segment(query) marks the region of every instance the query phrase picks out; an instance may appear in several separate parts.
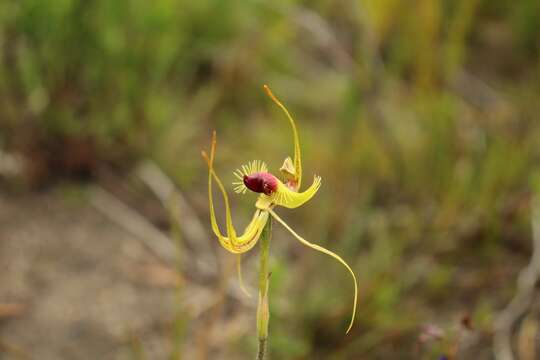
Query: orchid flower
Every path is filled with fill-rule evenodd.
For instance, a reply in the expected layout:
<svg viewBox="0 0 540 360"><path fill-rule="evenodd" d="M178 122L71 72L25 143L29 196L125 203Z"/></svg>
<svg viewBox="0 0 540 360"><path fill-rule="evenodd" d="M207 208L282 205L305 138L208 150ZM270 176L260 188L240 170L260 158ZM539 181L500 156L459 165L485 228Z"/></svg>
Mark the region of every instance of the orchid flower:
<svg viewBox="0 0 540 360"><path fill-rule="evenodd" d="M317 192L321 185L321 178L315 174L312 184L305 191L299 191L302 183L302 170L301 155L298 132L294 120L286 108L273 94L268 86L264 85L264 89L269 97L280 107L285 114L292 128L294 144L294 160L287 156L280 170L282 180L268 171L268 167L264 162L256 160L244 165L233 173L237 180L233 184L235 193L244 194L249 190L260 194L255 204L255 211L251 221L244 230L242 234L238 235L232 221L229 198L224 186L214 169L214 163L216 148L216 132L213 132L210 155L203 151L202 156L206 161L209 169L208 190L211 227L220 244L231 253L238 254L238 266L240 266L240 255L250 250L257 242L270 216L282 225L299 241L304 245L332 257L343 265L352 276L354 284L354 297L352 315L347 331L349 332L354 322L357 303L357 281L354 273L351 268L340 256L325 248L307 241L295 232L273 209L279 206L290 208L297 208L309 201ZM225 205L225 235L220 231L215 215L212 185L214 180L222 194ZM239 269L240 282L241 274Z"/></svg>

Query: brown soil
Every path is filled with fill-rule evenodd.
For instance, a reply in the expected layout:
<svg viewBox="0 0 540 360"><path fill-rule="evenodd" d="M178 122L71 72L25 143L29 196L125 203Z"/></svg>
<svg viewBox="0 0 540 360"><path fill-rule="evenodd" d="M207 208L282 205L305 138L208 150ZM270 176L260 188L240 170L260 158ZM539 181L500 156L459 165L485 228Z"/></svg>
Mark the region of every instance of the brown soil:
<svg viewBox="0 0 540 360"><path fill-rule="evenodd" d="M0 193L0 359L134 359L138 348L143 348L148 358L156 359L165 358L171 351L171 332L174 307L175 288L165 267L156 260L140 242L103 216L81 199L73 200L57 192L12 197Z"/></svg>

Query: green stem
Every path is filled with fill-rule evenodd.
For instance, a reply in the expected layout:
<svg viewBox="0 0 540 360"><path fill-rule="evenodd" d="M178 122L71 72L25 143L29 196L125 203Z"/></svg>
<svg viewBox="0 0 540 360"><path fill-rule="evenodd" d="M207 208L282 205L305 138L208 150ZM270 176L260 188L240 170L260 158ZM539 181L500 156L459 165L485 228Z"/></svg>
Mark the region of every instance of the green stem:
<svg viewBox="0 0 540 360"><path fill-rule="evenodd" d="M272 231L272 219L270 218L264 228L260 238L260 262L259 285L259 296L257 314L257 330L259 346L256 360L264 360L267 350L268 329L269 317L268 289L269 283L268 259L269 255L269 250Z"/></svg>

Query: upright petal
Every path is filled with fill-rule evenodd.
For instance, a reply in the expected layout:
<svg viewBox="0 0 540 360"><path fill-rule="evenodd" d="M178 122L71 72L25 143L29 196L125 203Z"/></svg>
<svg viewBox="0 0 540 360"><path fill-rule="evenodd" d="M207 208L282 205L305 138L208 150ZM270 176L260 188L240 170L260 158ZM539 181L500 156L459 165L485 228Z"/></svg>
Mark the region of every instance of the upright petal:
<svg viewBox="0 0 540 360"><path fill-rule="evenodd" d="M294 145L294 164L296 179L296 186L298 190L301 185L302 176L301 153L298 133L294 119L286 108L275 96L267 85L264 85L263 87L269 97L283 110L289 121L291 125L293 131Z"/></svg>

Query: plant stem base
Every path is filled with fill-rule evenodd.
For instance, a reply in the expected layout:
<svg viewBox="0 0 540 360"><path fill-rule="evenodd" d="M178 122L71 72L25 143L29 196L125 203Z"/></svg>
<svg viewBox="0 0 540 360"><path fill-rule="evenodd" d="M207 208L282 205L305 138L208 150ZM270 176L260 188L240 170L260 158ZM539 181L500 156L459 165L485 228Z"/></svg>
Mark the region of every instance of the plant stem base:
<svg viewBox="0 0 540 360"><path fill-rule="evenodd" d="M256 360L262 360L266 357L267 348L269 313L268 288L269 284L269 276L268 265L269 251L272 228L272 219L269 219L264 228L260 240L260 251L259 296L257 312L257 331L259 342L259 346Z"/></svg>
<svg viewBox="0 0 540 360"><path fill-rule="evenodd" d="M267 338L263 338L265 339L259 339L259 344L257 356L256 360L264 360L266 354L267 342Z"/></svg>

